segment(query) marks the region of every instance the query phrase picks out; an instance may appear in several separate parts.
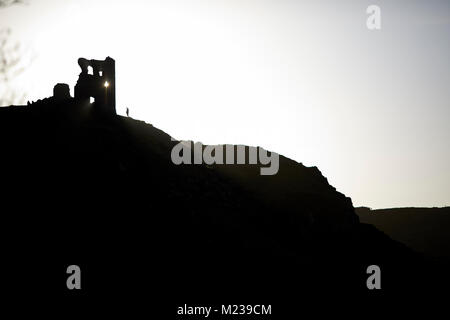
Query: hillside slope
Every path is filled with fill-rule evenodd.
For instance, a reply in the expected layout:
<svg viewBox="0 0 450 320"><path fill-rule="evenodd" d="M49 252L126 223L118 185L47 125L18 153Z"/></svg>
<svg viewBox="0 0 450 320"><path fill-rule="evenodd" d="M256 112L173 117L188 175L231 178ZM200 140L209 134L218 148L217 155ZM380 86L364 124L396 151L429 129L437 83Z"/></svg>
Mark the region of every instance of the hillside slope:
<svg viewBox="0 0 450 320"><path fill-rule="evenodd" d="M93 300L137 304L146 300L156 289L160 298L170 296L173 301L192 301L248 298L309 300L317 294L339 291L342 297L366 292L367 266L377 264L383 269L383 292L395 292L432 286L437 288L444 284L430 277L425 262L408 248L392 240L371 226L359 223L350 199L335 190L315 167L310 168L281 156L279 174L272 176L260 176L258 166L244 165L173 165L170 156L172 148L177 142L171 140L169 135L149 124L124 117L100 117L92 112L90 105L80 105L71 99L58 103L48 99L31 106L0 108L0 127L2 154L0 160L3 233L6 257L4 266L15 291L21 294L45 289L41 296L59 300L65 293L65 267L74 263L80 265L87 279L81 296ZM30 265L39 275L31 288L25 276ZM410 282L412 274L416 276L414 284Z"/></svg>

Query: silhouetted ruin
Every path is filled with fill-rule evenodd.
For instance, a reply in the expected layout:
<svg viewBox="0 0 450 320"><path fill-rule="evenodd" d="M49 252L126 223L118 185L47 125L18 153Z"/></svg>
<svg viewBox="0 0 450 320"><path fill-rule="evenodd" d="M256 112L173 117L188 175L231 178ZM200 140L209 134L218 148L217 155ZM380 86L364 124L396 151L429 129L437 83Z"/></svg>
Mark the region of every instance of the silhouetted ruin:
<svg viewBox="0 0 450 320"><path fill-rule="evenodd" d="M68 84L63 83L59 83L55 85L53 91L53 96L54 100L59 101L65 100L66 99L71 98L70 93L70 88Z"/></svg>
<svg viewBox="0 0 450 320"><path fill-rule="evenodd" d="M92 110L95 114L103 116L112 116L116 115L115 95L115 60L108 56L105 60L99 60L79 58L78 63L81 69L78 80L74 89L74 98L71 97L69 85L64 83L57 83L53 89L53 96L41 99L31 102L27 101L27 106L42 107L46 109L51 106L58 105L66 100L72 99L72 103L67 103L66 108L71 104L75 104L78 108L89 105Z"/></svg>
<svg viewBox="0 0 450 320"><path fill-rule="evenodd" d="M108 56L105 60L90 60L83 58L78 59L78 63L82 71L75 87L75 99L95 102L96 109L107 114L116 114L115 101L115 60Z"/></svg>

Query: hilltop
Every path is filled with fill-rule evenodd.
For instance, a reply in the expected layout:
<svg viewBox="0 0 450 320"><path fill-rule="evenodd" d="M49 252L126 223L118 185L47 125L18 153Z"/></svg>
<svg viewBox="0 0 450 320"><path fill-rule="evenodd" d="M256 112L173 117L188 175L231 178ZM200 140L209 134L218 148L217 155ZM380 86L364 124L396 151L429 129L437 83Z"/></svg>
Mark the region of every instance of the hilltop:
<svg viewBox="0 0 450 320"><path fill-rule="evenodd" d="M65 283L65 266L75 263L79 264L87 278L82 297L115 301L140 301L156 289L162 298L169 296L182 302L189 298L215 300L248 297L270 299L313 299L314 293L339 292L343 296L366 292L367 266L378 263L383 271L383 289L387 292L402 292L423 287L439 287L438 282L428 276L426 263L421 257L368 224L360 223L350 199L335 189L315 166L310 168L280 155L279 173L271 176L259 175L259 165L174 165L169 157L175 143L168 134L150 124L119 116L106 116L93 112L93 106L81 103L71 98L59 100L49 98L28 106L0 107L0 132L2 140L1 174L2 216L6 229L8 278L19 292L31 292L37 288L45 288L45 296L60 299ZM38 276L32 288L23 276L31 265ZM410 283L411 275L416 275L414 283Z"/></svg>

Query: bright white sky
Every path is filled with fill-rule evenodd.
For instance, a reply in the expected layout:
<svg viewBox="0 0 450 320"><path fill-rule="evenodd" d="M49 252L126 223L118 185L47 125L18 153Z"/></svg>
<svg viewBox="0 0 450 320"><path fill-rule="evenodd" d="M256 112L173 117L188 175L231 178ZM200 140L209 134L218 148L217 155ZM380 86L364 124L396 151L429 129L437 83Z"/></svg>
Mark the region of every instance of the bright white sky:
<svg viewBox="0 0 450 320"><path fill-rule="evenodd" d="M102 59L109 55L116 60L117 95L118 112L123 114L126 106L130 108L130 116L151 123L178 139L200 141L206 144L227 143L257 145L284 155L310 166L316 165L336 188L352 198L355 206L364 205L375 208L405 206L450 206L450 60L450 1L318 1L259 1L241 0L217 1L197 0L193 1L29 0L29 5L0 9L0 27L11 27L14 39L35 57L31 67L13 83L18 91L26 91L28 101L50 96L55 82L66 82L73 88L80 71L77 62L78 57ZM366 27L366 9L371 3L381 7L382 30L370 32Z"/></svg>

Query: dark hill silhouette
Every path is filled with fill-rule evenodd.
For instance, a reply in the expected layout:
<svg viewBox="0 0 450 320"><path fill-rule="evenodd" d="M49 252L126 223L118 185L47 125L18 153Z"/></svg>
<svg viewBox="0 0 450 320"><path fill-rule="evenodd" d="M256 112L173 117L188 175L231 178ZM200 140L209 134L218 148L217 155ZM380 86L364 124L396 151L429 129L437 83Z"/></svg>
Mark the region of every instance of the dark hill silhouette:
<svg viewBox="0 0 450 320"><path fill-rule="evenodd" d="M396 208L372 210L366 207L358 207L356 212L360 218L361 222L372 224L380 230L384 232L390 237L405 244L416 251L435 258L445 258L450 259L450 207L436 208Z"/></svg>
<svg viewBox="0 0 450 320"><path fill-rule="evenodd" d="M429 263L403 245L394 241L370 225L360 223L350 200L331 186L316 167L308 167L281 156L279 174L272 176L261 176L257 165L174 165L170 158L171 149L177 142L171 140L169 135L149 124L129 118L96 113L93 105L71 99L48 98L30 105L0 108L0 130L2 154L0 158L3 232L5 278L16 294L22 297L37 291L43 298L72 303L74 294L82 301L94 301L99 307L116 303L123 307L129 304L141 309L149 303L162 309L161 302L174 301L180 304L207 301L218 303L273 303L283 300L286 308L295 308L300 300L306 304L320 296L340 293L332 298L376 294L366 289L366 267L375 263L382 268L383 294L413 292L423 288L436 290L445 285L440 276L435 279L429 269L440 267ZM83 273L83 288L79 293L65 289L66 267L71 264L79 264ZM33 286L27 275L33 272Z"/></svg>

